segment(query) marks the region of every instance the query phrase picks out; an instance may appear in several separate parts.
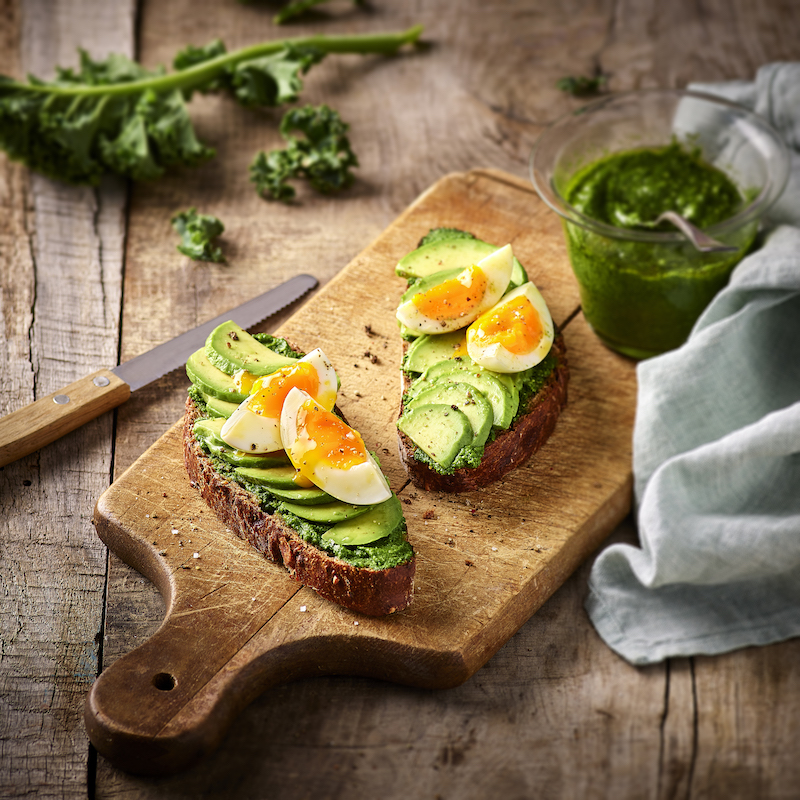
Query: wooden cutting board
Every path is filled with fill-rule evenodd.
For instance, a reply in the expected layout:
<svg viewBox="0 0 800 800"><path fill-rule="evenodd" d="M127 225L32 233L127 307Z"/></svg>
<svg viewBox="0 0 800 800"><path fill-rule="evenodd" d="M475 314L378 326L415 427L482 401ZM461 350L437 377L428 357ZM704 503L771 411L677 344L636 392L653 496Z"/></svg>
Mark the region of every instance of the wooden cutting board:
<svg viewBox="0 0 800 800"><path fill-rule="evenodd" d="M417 562L414 602L407 610L385 618L368 618L335 606L299 584L221 525L190 484L184 472L179 421L98 499L94 520L99 537L120 557L156 583L167 604L166 620L152 638L102 672L87 698L85 714L88 733L97 750L124 770L154 774L179 770L214 748L237 713L267 687L303 676L334 674L362 675L420 687L450 688L468 679L519 629L628 512L631 504L631 439L635 400L635 365L603 348L580 315L577 288L569 268L559 220L524 182L503 172L480 170L444 177L413 203L394 223L277 331L308 351L320 345L336 365L342 384L340 407L379 456L385 472L402 501ZM531 461L491 487L464 495L430 494L410 486L399 460L394 426L399 401L401 345L393 315L405 282L394 275L394 265L433 226L459 227L499 246L508 242L548 301L553 317L565 332L571 370L568 404L550 441Z"/></svg>

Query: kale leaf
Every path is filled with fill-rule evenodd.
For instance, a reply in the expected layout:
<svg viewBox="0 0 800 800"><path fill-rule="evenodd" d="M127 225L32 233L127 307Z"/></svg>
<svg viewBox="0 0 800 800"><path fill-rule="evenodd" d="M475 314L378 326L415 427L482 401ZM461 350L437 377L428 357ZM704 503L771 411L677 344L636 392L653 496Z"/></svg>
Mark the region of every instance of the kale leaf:
<svg viewBox="0 0 800 800"><path fill-rule="evenodd" d="M287 142L287 148L257 153L250 167L250 175L258 193L285 202L290 201L296 194L294 187L287 182L298 177L306 178L314 189L323 194L335 192L350 186L354 180L350 167L358 166L357 158L351 149L346 133L349 126L343 122L337 112L324 105L308 106L290 109L283 117L280 127L281 134ZM302 133L304 138L295 137L294 132Z"/></svg>
<svg viewBox="0 0 800 800"><path fill-rule="evenodd" d="M280 25L314 7L328 1L329 0L292 0L276 13L273 19L274 23ZM364 0L354 0L354 5L362 5Z"/></svg>
<svg viewBox="0 0 800 800"><path fill-rule="evenodd" d="M276 105L296 100L302 87L302 75L328 52L393 54L403 45L416 43L423 29L419 25L404 32L357 35L319 36L267 42L228 53L219 39L203 47L187 47L177 55L172 73L161 68L149 70L119 53L97 62L81 50L79 70L57 68L55 80L47 82L31 76L24 82L0 75L0 146L10 157L47 176L73 183L97 184L105 174L114 173L136 180L152 180L172 166L194 166L214 156L214 150L198 141L186 106L194 92L225 91L248 107Z"/></svg>
<svg viewBox="0 0 800 800"><path fill-rule="evenodd" d="M188 210L177 213L171 219L172 226L181 235L181 242L177 247L178 251L194 260L221 263L226 262L221 249L212 243L225 230L222 222L214 216L199 214L194 206Z"/></svg>
<svg viewBox="0 0 800 800"><path fill-rule="evenodd" d="M561 79L556 83L556 87L562 91L577 97L586 97L598 94L606 83L607 79L605 75L600 74L593 77L579 76L568 76Z"/></svg>

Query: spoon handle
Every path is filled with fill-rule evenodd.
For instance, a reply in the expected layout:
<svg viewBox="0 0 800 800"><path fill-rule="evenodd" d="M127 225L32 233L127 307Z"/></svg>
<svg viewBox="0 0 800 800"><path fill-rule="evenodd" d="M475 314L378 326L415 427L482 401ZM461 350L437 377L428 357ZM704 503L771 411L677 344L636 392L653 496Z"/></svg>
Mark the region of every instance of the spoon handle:
<svg viewBox="0 0 800 800"><path fill-rule="evenodd" d="M661 214L655 221L656 224L661 221L668 221L680 229L696 248L699 252L733 252L739 249L735 246L729 246L709 236L682 216L672 211L668 211Z"/></svg>

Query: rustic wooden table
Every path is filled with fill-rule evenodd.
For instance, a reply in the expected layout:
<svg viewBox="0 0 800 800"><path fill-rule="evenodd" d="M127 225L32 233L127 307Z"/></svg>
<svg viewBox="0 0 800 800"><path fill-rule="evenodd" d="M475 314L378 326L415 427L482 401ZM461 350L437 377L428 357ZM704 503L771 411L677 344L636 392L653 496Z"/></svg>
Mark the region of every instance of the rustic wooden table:
<svg viewBox="0 0 800 800"><path fill-rule="evenodd" d="M101 367L124 361L295 274L310 271L324 284L376 237L428 186L447 173L491 166L525 178L529 150L543 126L580 103L554 88L558 78L602 70L612 91L752 77L763 62L800 59L800 14L794 0L554 3L537 0L371 3L364 7L336 0L291 26L276 28L267 2L47 0L0 0L0 74L52 77L55 65L76 66L79 45L95 56L121 51L148 65L169 64L177 49L221 37L230 49L277 36L403 29L422 22L429 47L394 58L332 57L308 74L303 101L333 105L348 123L361 164L354 187L337 199L322 198L301 189L298 203L290 208L258 199L246 179L253 152L279 146L278 111L249 112L219 97L196 97L190 109L201 139L217 148L217 158L194 170L178 170L147 186L108 179L98 189L67 187L36 175L0 156L0 313L5 346L0 349L0 414L6 414ZM433 692L349 677L307 679L268 691L242 713L216 753L189 771L169 778L139 778L121 772L91 750L83 726L83 701L97 673L153 634L165 611L152 584L106 551L90 523L93 505L109 484L181 417L187 380L177 371L136 392L127 403L61 440L0 470L0 577L0 795L46 798L99 797L669 798L682 797L793 798L799 796L800 640L708 658L675 659L643 670L631 667L602 644L583 611L589 563L583 565L476 675L457 689ZM198 265L177 254L169 215L192 204L223 219L228 266ZM630 520L611 535L616 540L636 540Z"/></svg>

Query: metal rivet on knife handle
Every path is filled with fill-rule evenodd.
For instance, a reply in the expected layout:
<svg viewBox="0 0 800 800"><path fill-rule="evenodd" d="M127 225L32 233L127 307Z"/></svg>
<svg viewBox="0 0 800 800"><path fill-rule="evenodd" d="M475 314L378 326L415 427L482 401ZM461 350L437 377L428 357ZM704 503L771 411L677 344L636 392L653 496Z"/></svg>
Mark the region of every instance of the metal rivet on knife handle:
<svg viewBox="0 0 800 800"><path fill-rule="evenodd" d="M50 443L101 414L118 406L130 396L130 386L109 370L100 370L69 385L58 392L45 397L0 419L0 466L4 466Z"/></svg>

